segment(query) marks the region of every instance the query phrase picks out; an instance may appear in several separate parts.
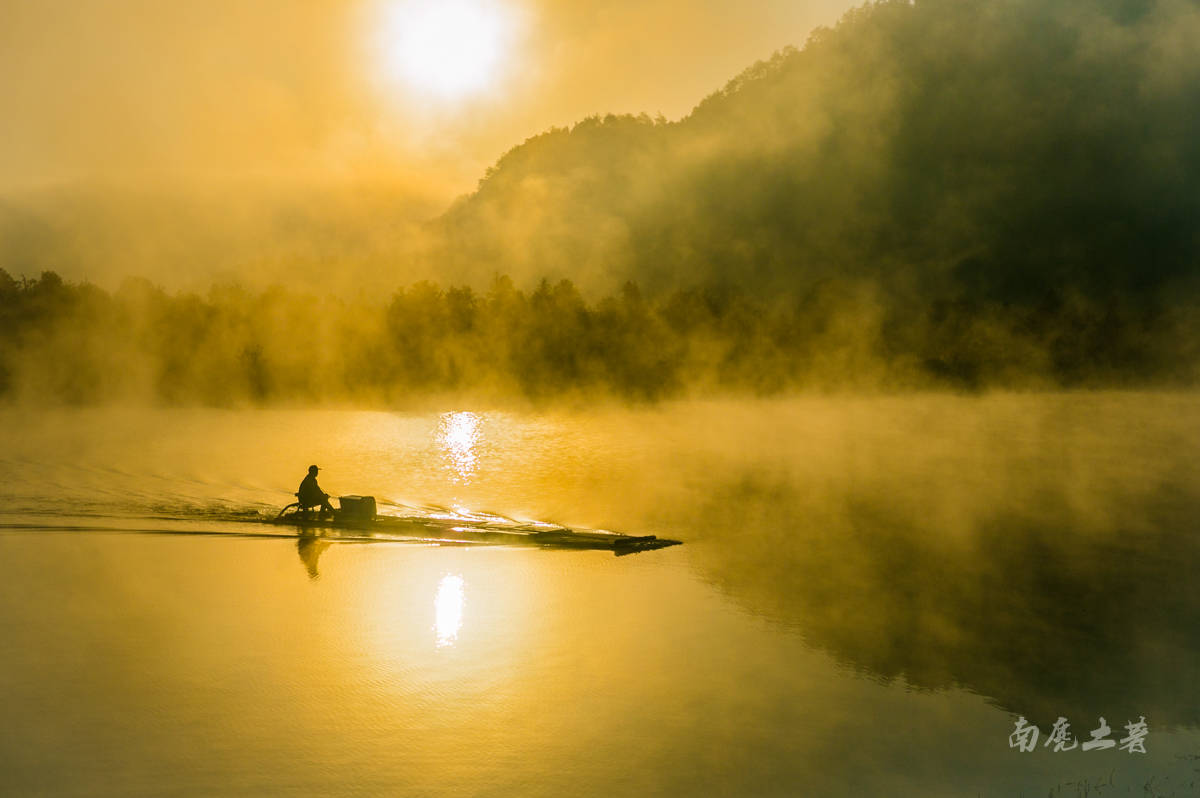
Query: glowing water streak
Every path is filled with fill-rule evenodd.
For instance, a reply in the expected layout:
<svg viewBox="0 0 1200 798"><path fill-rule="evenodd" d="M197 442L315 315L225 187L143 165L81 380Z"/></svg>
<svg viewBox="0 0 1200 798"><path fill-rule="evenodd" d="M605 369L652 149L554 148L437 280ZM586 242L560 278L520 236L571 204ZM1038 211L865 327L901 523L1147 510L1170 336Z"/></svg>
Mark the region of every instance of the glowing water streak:
<svg viewBox="0 0 1200 798"><path fill-rule="evenodd" d="M455 644L462 625L464 602L464 581L461 576L447 574L440 581L435 601L435 630L438 649Z"/></svg>
<svg viewBox="0 0 1200 798"><path fill-rule="evenodd" d="M439 421L438 442L444 457L452 473L452 478L455 483L468 484L476 472L479 460L477 449L481 436L480 424L481 420L479 415L469 412L444 413Z"/></svg>

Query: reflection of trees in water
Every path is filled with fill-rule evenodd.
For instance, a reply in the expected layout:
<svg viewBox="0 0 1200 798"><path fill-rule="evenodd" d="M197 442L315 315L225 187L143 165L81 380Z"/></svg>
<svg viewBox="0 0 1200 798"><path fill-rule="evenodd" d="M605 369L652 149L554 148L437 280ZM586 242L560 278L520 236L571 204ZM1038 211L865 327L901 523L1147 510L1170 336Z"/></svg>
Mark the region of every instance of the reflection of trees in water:
<svg viewBox="0 0 1200 798"><path fill-rule="evenodd" d="M1063 714L1082 727L1099 717L1125 719L1146 715L1155 726L1200 724L1200 596L1192 575L1200 571L1200 543L1191 533L1200 514L1200 493L1181 482L1147 489L1116 518L1087 520L1050 492L1041 506L1017 510L980 504L961 530L948 528L898 507L888 496L855 489L817 502L790 479L760 472L751 472L717 492L703 511L707 531L696 552L715 582L755 612L795 625L809 642L857 670L885 680L902 678L913 687L931 689L958 687L980 693L1004 709L1046 726Z"/></svg>

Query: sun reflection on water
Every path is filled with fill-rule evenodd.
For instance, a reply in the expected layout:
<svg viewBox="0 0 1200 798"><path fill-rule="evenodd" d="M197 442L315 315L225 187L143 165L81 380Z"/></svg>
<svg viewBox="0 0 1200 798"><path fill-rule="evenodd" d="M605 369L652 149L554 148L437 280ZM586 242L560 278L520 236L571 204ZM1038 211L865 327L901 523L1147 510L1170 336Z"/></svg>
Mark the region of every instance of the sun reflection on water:
<svg viewBox="0 0 1200 798"><path fill-rule="evenodd" d="M480 415L469 412L453 412L443 414L440 419L437 439L443 455L455 483L468 484L476 471L478 463L477 446L480 440Z"/></svg>
<svg viewBox="0 0 1200 798"><path fill-rule="evenodd" d="M450 646L456 642L462 623L464 600L464 581L461 576L447 574L440 581L435 601L435 629L438 648Z"/></svg>

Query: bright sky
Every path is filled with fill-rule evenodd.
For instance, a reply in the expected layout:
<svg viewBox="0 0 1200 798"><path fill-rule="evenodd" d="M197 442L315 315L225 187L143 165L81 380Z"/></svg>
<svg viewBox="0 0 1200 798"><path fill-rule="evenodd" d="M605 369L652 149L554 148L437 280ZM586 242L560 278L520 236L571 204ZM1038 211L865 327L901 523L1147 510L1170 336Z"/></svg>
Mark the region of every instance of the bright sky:
<svg viewBox="0 0 1200 798"><path fill-rule="evenodd" d="M833 23L852 3L842 0L188 0L0 0L0 191L65 182L285 181L398 183L440 201L471 190L485 168L507 149L550 126L567 125L593 113L644 112L678 118L746 66L788 44L801 45L814 26Z"/></svg>

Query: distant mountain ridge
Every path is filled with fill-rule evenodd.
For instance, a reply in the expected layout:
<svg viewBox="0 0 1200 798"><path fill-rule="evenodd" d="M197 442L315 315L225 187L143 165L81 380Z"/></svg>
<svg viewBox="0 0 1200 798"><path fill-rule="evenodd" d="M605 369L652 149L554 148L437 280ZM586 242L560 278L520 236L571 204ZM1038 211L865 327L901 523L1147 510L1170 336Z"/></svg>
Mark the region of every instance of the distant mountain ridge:
<svg viewBox="0 0 1200 798"><path fill-rule="evenodd" d="M1195 2L1092 0L888 0L849 12L835 28L816 30L802 50L788 49L748 69L677 122L630 116L596 117L533 137L501 158L471 193L436 222L437 239L426 257L440 263L448 281L467 280L480 271L569 278L586 287L634 279L651 289L724 280L757 292L804 291L825 278L868 279L895 291L960 293L1003 301L1024 301L1066 289L1095 297L1114 292L1144 294L1195 284L1200 244L1200 55L1187 42L1200 35L1200 6Z"/></svg>

